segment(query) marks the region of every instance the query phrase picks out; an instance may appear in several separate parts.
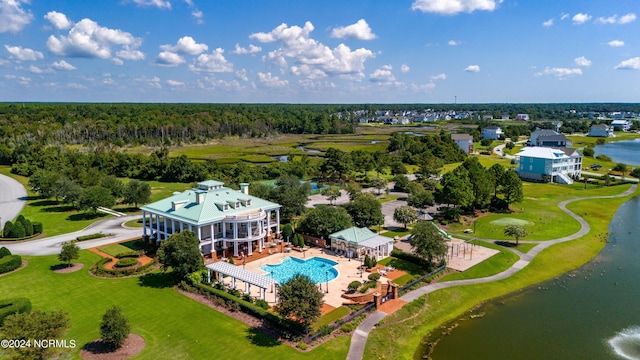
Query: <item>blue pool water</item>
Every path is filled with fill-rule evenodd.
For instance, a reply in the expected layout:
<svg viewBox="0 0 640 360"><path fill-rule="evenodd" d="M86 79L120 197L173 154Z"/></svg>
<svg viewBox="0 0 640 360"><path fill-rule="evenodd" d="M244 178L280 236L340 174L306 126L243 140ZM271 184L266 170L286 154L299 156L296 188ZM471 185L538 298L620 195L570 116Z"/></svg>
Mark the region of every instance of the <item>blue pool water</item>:
<svg viewBox="0 0 640 360"><path fill-rule="evenodd" d="M272 277L277 280L280 284L284 283L297 274L303 274L309 276L314 283L322 283L333 280L338 276L338 272L333 266L337 265L337 263L327 259L315 257L305 260L290 257L283 259L282 263L275 265L263 265L260 269L267 272L267 276Z"/></svg>

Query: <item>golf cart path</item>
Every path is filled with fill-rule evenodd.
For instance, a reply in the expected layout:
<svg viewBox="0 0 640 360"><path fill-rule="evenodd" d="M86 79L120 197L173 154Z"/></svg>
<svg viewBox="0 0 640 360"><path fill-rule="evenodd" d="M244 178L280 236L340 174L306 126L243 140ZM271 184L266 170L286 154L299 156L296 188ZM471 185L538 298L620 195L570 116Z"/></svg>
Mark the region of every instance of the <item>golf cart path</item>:
<svg viewBox="0 0 640 360"><path fill-rule="evenodd" d="M543 250L553 245L579 238L587 234L590 230L589 224L582 218L567 208L568 204L573 202L591 199L600 199L625 197L635 192L637 188L638 184L633 184L628 190L618 195L582 197L566 200L559 203L558 207L580 223L581 229L577 232L571 235L555 239L540 242L526 254L522 254L520 260L516 261L511 267L500 273L490 276L482 278L459 280L441 283L435 283L426 285L418 289L411 291L399 298L406 302L411 302L422 296L441 289L457 286L485 283L504 279L511 276L529 264L533 258ZM374 328L376 324L384 318L387 314L377 310L373 315L370 316L357 327L353 334L347 358L347 360L362 360L369 332ZM493 241L488 239L478 239L485 241Z"/></svg>

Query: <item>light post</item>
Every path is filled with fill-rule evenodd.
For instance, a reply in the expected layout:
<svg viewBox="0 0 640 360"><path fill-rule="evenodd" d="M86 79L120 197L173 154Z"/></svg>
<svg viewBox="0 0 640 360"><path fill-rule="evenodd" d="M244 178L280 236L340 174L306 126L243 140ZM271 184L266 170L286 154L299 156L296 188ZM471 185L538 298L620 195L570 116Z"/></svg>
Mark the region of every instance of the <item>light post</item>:
<svg viewBox="0 0 640 360"><path fill-rule="evenodd" d="M326 277L326 293L328 293L329 292L328 287L328 271L325 271Z"/></svg>

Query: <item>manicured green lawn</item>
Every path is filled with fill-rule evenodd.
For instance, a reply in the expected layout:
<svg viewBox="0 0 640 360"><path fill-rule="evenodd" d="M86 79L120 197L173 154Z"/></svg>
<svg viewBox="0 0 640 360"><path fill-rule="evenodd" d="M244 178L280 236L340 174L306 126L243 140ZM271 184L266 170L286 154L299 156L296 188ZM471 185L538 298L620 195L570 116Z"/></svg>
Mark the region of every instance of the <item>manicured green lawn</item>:
<svg viewBox="0 0 640 360"><path fill-rule="evenodd" d="M436 291L430 294L426 303L423 298L409 304L385 319L383 326L372 331L367 342L364 358L393 359L414 359L416 350L425 336L441 325L457 318L479 303L552 278L582 265L594 257L604 247L603 234L607 234L608 226L618 206L628 198L623 199L598 199L576 202L569 205L569 209L585 217L591 226L589 234L579 239L553 246L543 251L527 266L509 278L499 281L490 283L449 288ZM628 187L618 187L618 194Z"/></svg>
<svg viewBox="0 0 640 360"><path fill-rule="evenodd" d="M143 227L142 220L140 219L133 219L135 220L131 220L125 223L125 226L130 227L138 228L142 228Z"/></svg>
<svg viewBox="0 0 640 360"><path fill-rule="evenodd" d="M395 238L395 236L402 237L411 233L411 229L404 230L403 228L399 228L396 230L390 230L382 232L381 235L387 237L391 238Z"/></svg>
<svg viewBox="0 0 640 360"><path fill-rule="evenodd" d="M115 244L111 244L99 247L98 250L99 250L112 256L116 256L118 254L128 252L132 250L133 249L129 248L117 243L113 243Z"/></svg>
<svg viewBox="0 0 640 360"><path fill-rule="evenodd" d="M312 325L313 331L316 331L325 325L329 325L340 319L341 319L350 313L350 309L345 306L341 306L322 316L320 318L317 322Z"/></svg>
<svg viewBox="0 0 640 360"><path fill-rule="evenodd" d="M487 277L502 272L514 264L519 258L516 254L501 246L494 244L485 242L471 241L471 243L501 251L484 261L462 272L448 274L438 281L440 282Z"/></svg>
<svg viewBox="0 0 640 360"><path fill-rule="evenodd" d="M393 267L393 268L407 272L410 276L417 276L424 275L425 271L418 265L408 261L391 256L378 261L378 264L389 266Z"/></svg>
<svg viewBox="0 0 640 360"><path fill-rule="evenodd" d="M141 277L114 279L100 279L90 276L87 270L100 257L88 251L81 251L79 261L86 265L82 270L67 274L55 274L50 268L58 264L57 256L25 257L29 262L26 268L15 273L0 277L0 292L3 296L26 297L32 301L33 308L48 311L57 309L69 312L71 328L63 338L76 340L78 347L72 353L77 358L81 347L99 337L100 319L107 308L113 305L119 305L131 324L132 332L140 335L145 339L146 347L135 359L207 359L218 357L229 359L345 359L348 349L350 337L338 337L307 353L302 353L252 329L236 320L226 316L178 293L169 285L161 272Z"/></svg>

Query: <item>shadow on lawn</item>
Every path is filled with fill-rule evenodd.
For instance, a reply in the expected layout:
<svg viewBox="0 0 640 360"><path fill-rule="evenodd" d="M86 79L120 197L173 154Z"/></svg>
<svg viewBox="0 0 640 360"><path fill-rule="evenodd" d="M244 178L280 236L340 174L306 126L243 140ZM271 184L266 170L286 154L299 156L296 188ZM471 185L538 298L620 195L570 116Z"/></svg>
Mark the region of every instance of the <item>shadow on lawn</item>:
<svg viewBox="0 0 640 360"><path fill-rule="evenodd" d="M494 241L495 244L501 246L511 248L517 248L516 243L507 241Z"/></svg>
<svg viewBox="0 0 640 360"><path fill-rule="evenodd" d="M174 286L176 284L176 280L172 273L162 272L156 272L148 274L139 277L139 286L157 288L166 288Z"/></svg>
<svg viewBox="0 0 640 360"><path fill-rule="evenodd" d="M106 214L100 213L92 214L94 213L89 213L83 212L85 213L79 213L67 216L67 220L73 221L77 221L90 220L101 218L106 216Z"/></svg>
<svg viewBox="0 0 640 360"><path fill-rule="evenodd" d="M277 346L282 343L270 335L267 334L268 329L264 329L261 325L260 327L252 327L247 330L247 337L251 342L252 344L263 347L273 347Z"/></svg>

